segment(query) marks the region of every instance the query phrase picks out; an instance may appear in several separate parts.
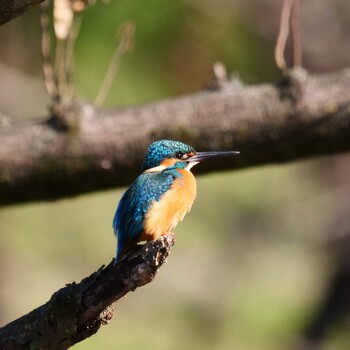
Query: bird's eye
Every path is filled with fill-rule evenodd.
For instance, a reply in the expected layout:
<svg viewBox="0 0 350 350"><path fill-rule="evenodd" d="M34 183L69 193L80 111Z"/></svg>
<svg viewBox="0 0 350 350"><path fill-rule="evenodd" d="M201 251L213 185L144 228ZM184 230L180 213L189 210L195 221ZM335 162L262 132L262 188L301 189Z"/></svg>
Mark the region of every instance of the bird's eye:
<svg viewBox="0 0 350 350"><path fill-rule="evenodd" d="M181 152L176 152L175 154L175 158L180 159L182 159L184 154Z"/></svg>

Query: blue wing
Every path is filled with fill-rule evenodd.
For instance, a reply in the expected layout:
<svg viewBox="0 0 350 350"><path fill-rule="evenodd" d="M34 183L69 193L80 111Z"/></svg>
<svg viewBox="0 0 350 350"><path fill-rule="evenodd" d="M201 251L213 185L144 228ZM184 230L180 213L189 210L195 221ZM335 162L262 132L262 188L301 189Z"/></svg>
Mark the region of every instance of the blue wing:
<svg viewBox="0 0 350 350"><path fill-rule="evenodd" d="M161 197L171 186L176 176L171 172L164 172L160 173L144 173L139 176L124 194L121 199L114 217L113 224L114 232L118 239L117 255L116 259L118 260L124 248L129 244L135 241L140 234L142 233L145 216L153 201L158 201Z"/></svg>

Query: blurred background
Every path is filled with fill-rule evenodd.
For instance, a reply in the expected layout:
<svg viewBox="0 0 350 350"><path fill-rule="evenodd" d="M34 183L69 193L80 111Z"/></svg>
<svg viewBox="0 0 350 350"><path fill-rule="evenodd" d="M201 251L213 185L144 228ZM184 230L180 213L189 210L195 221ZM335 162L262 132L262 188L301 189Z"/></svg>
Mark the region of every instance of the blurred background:
<svg viewBox="0 0 350 350"><path fill-rule="evenodd" d="M75 346L78 350L97 349L245 349L254 350L293 349L323 349L346 350L350 348L350 276L349 182L350 168L349 155L339 156L198 177L198 197L191 212L176 230L177 240L166 265L161 269L154 282L118 301L113 321L94 336ZM208 81L213 64L218 61L225 64L229 72L236 72L246 84L276 81L280 76L274 62L273 51L278 32L282 0L142 0L131 0L97 4L86 11L76 44L75 79L75 96L91 100L95 97L117 44L116 30L126 20L134 21L136 29L134 50L123 57L118 74L104 107L134 105L200 90ZM47 301L56 290L73 281L78 281L112 259L116 245L111 226L114 211L123 191L119 189L47 203L35 203L0 208L0 326L5 324ZM18 119L45 117L50 101L45 92L41 67L39 10L36 8L0 28L0 112ZM350 2L346 0L300 0L300 16L304 66L312 73L335 71L350 65Z"/></svg>

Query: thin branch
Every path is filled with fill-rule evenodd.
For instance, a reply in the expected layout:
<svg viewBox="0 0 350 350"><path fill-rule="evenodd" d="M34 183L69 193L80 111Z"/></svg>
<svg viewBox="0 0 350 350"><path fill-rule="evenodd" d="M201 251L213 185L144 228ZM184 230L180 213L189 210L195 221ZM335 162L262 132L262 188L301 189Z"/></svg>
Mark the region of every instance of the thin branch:
<svg viewBox="0 0 350 350"><path fill-rule="evenodd" d="M299 24L299 0L294 0L296 1L293 1L291 16L291 28L292 38L293 58L293 66L302 66L302 59L301 40Z"/></svg>
<svg viewBox="0 0 350 350"><path fill-rule="evenodd" d="M294 67L301 66L301 44L299 26L299 0L284 0L281 15L279 35L278 36L275 48L275 60L277 67L284 71L287 67L285 58L285 49L289 34L289 27L291 27L292 35L293 66Z"/></svg>
<svg viewBox="0 0 350 350"><path fill-rule="evenodd" d="M99 91L94 101L95 105L101 106L105 100L109 92L119 67L120 62L122 58L125 53L132 50L133 46L133 41L135 29L135 24L129 21L123 24L119 30L121 37L120 42L115 51L110 63L106 74Z"/></svg>
<svg viewBox="0 0 350 350"><path fill-rule="evenodd" d="M285 48L289 33L289 22L291 10L292 5L294 0L284 0L281 16L280 24L280 28L275 49L275 59L277 67L284 71L287 66L284 55L285 51Z"/></svg>
<svg viewBox="0 0 350 350"><path fill-rule="evenodd" d="M56 40L55 60L54 69L58 79L58 86L60 98L68 99L67 93L68 87L67 64L66 60L67 56L66 52L70 34L72 30L74 19L74 11L70 0L55 0L53 10L53 17Z"/></svg>
<svg viewBox="0 0 350 350"><path fill-rule="evenodd" d="M74 48L75 44L82 20L82 14L88 6L92 6L95 2L82 1L60 0L53 1L53 10L51 14L50 10L49 1L42 4L41 9L42 52L43 69L46 89L54 105L59 101L70 101L73 94L73 88ZM125 26L121 44L118 48L125 51L130 49L132 45L132 39L133 27L129 24ZM55 38L55 50L52 52L50 25L52 19ZM116 72L110 71L112 79ZM116 66L120 59L119 55L116 59ZM76 16L78 12L81 16Z"/></svg>
<svg viewBox="0 0 350 350"><path fill-rule="evenodd" d="M87 277L77 284L74 282L54 293L48 302L29 313L1 328L0 329L0 349L7 350L41 349L60 350L66 349L96 333L102 325L107 324L113 316L113 309L110 305L135 289L151 282L155 277L159 269L166 260L175 241L175 235L168 235L157 240L138 247L130 253L121 261L114 265L114 260L106 267L101 267L98 271Z"/></svg>
<svg viewBox="0 0 350 350"><path fill-rule="evenodd" d="M67 39L65 57L65 70L67 84L66 93L67 98L70 99L73 94L73 83L74 61L74 52L76 40L78 36L81 27L83 16L75 14L73 24L70 29L69 34Z"/></svg>
<svg viewBox="0 0 350 350"><path fill-rule="evenodd" d="M52 60L51 38L50 29L50 15L49 10L50 6L50 2L48 0L43 2L40 6L40 12L41 34L41 45L42 65L44 77L44 81L47 92L51 99L55 101L59 99L58 88L58 84L56 75L54 71Z"/></svg>
<svg viewBox="0 0 350 350"><path fill-rule="evenodd" d="M55 57L54 67L54 71L57 77L58 85L58 92L59 98L61 101L64 96L65 98L67 84L66 81L66 74L65 76L66 71L65 67L66 63L65 60L66 40L57 38L56 40Z"/></svg>

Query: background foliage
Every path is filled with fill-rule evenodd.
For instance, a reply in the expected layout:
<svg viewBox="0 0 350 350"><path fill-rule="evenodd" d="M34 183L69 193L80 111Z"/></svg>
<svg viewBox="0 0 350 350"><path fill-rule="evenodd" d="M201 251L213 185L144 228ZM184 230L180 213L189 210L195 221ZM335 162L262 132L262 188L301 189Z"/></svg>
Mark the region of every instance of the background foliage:
<svg viewBox="0 0 350 350"><path fill-rule="evenodd" d="M347 213L349 187L344 180L350 171L347 156L200 177L198 181L198 197L191 213L176 230L177 242L166 265L153 283L129 295L116 305L117 310L113 321L95 336L77 345L75 349L180 349L282 349L297 344L302 332L326 290L334 267L333 244L337 239L332 228L340 213ZM116 29L127 19L136 23L135 50L123 58L119 72L105 107L138 104L201 89L208 80L213 62L224 62L229 71L237 72L245 82L255 83L277 79L278 73L274 66L273 48L278 29L280 2L276 0L242 1L214 0L146 0L140 1L113 1L108 5L98 3L85 14L77 43L75 78L77 96L94 99L116 44ZM112 234L111 222L122 191L118 190L54 202L7 207L0 209L0 323L5 324L45 302L51 294L66 283L77 281L111 259L115 252L115 241ZM48 104L41 75L39 17L37 8L2 27L0 33L0 75L5 83L0 85L0 110L20 118L29 118L45 115ZM314 72L336 69L350 63L344 59L350 44L344 42L332 51L334 43L349 35L350 25L346 20L350 11L347 1L313 1L301 5L301 19L306 68ZM327 344L333 349L349 349L350 337L342 323L331 334ZM325 21L331 35L323 35Z"/></svg>

